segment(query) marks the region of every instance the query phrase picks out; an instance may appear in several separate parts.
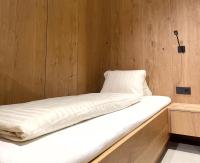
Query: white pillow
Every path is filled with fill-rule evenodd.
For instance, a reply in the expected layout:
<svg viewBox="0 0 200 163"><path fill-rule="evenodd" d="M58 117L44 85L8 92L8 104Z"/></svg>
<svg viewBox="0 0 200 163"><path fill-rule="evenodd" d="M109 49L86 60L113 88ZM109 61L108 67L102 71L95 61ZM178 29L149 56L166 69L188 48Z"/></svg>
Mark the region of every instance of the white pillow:
<svg viewBox="0 0 200 163"><path fill-rule="evenodd" d="M146 77L146 71L144 70L131 70L127 71L109 71L105 72L104 77L105 75L105 80L101 93L133 93L138 94L144 96L151 96L152 94L151 90L149 88L145 79Z"/></svg>
<svg viewBox="0 0 200 163"><path fill-rule="evenodd" d="M146 71L144 70L132 70L128 71L109 71L105 72L104 77L105 75L105 80L101 93L132 93L137 94L142 96L146 95L144 93L144 87L146 75ZM145 90L147 90L146 87ZM147 84L146 85L147 87Z"/></svg>

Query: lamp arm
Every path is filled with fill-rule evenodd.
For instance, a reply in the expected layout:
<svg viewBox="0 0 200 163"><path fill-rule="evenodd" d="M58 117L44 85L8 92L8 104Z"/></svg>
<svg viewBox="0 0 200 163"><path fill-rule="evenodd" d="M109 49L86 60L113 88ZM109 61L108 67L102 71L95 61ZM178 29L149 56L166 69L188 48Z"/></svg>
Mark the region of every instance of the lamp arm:
<svg viewBox="0 0 200 163"><path fill-rule="evenodd" d="M178 36L176 35L177 40L179 47L181 46L180 43Z"/></svg>

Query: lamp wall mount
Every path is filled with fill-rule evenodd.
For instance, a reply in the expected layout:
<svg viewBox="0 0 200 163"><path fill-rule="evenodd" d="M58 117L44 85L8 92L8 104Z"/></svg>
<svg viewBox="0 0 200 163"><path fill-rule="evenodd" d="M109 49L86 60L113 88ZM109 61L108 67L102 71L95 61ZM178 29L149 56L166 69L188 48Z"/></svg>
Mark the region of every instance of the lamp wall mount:
<svg viewBox="0 0 200 163"><path fill-rule="evenodd" d="M185 46L181 45L179 39L178 35L179 35L178 31L176 29L174 32L175 37L176 36L178 44L178 53L184 54L186 50Z"/></svg>

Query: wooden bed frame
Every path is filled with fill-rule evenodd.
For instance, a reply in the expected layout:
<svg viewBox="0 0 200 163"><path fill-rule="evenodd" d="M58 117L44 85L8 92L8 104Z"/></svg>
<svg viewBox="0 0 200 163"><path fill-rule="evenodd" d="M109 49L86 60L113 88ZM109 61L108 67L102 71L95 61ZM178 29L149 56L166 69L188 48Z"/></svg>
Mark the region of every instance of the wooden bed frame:
<svg viewBox="0 0 200 163"><path fill-rule="evenodd" d="M160 159L162 155L166 148L166 145L169 139L169 130L168 115L168 111L167 107L161 111L148 120L119 141L112 146L92 161L90 162L93 163L154 163L160 161Z"/></svg>

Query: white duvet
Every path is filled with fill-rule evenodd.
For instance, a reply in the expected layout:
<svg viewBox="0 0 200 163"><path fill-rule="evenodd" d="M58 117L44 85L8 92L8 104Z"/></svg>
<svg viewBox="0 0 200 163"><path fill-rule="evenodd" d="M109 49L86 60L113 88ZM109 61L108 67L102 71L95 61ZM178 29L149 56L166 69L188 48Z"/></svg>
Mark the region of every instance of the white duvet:
<svg viewBox="0 0 200 163"><path fill-rule="evenodd" d="M0 108L0 137L16 141L24 141L39 137L39 136L62 129L69 126L76 124L82 121L97 117L106 114L111 113L123 109L132 105L139 101L140 97L136 95L132 94L106 93L93 93L95 94L90 94L75 96L70 96L43 100L31 102L21 104L2 106Z"/></svg>

